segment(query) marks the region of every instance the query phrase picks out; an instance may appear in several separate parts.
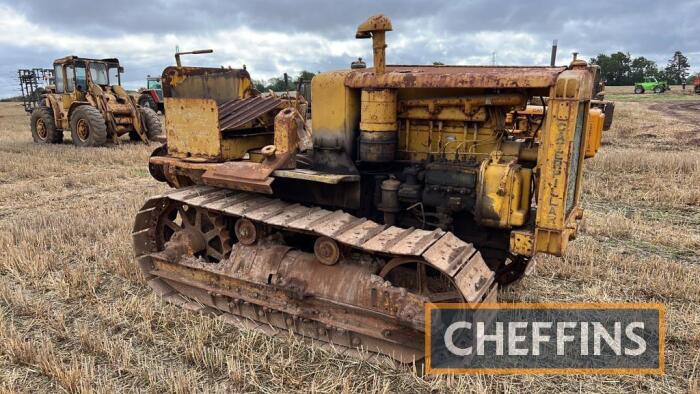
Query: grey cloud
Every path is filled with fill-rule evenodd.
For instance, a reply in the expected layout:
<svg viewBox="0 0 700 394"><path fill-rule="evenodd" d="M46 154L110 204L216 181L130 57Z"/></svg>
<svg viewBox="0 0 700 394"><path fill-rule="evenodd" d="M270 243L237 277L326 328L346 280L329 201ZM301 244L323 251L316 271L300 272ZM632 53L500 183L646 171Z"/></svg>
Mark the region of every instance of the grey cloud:
<svg viewBox="0 0 700 394"><path fill-rule="evenodd" d="M352 39L355 27L370 14L382 12L393 18L395 32L388 37L389 48L388 58L391 63L429 63L433 61L453 62L470 58L489 59L491 51L496 51L498 64L534 63L546 57L551 39L559 39L562 63L570 57L568 51L577 50L585 57L619 50L651 58L663 66L675 49L689 53L691 64L700 63L700 53L695 49L700 30L697 18L700 13L700 2L691 0L668 3L649 0L633 1L526 1L508 0L440 1L410 0L374 1L368 0L339 2L318 0L232 1L217 0L163 1L123 0L110 7L103 2L67 0L41 0L20 2L0 0L25 16L31 22L57 33L104 39L112 39L129 34L148 34L156 41L168 34L177 34L178 38L211 36L216 33L244 26L256 31L286 33L308 33L336 41ZM10 45L0 46L0 97L11 94L6 87L11 74L20 66L48 65L52 59L66 55L51 50L51 42L41 47L30 49ZM125 80L134 86L140 84L146 74L157 74L172 61L172 55L154 58L130 53L129 48L113 55L121 57L127 69ZM371 50L367 44L360 53L294 60L295 66L315 71L345 67L356 56L370 57ZM534 46L508 52L506 48L513 47L508 35L488 48L474 44L473 37L480 32L526 33L536 41ZM286 55L294 55L300 48L286 48L279 44L280 57L248 59L256 67L251 70L254 77L277 75ZM226 63L232 60L219 52L205 58L188 58L189 63L206 65ZM409 44L402 47L395 45L400 38ZM439 48L433 39L442 39L445 45ZM223 41L219 47L224 48L229 44Z"/></svg>
<svg viewBox="0 0 700 394"><path fill-rule="evenodd" d="M465 34L486 30L509 30L535 32L548 37L566 34L562 39L577 39L577 45L594 46L599 42L618 43L634 51L651 48L656 51L699 34L697 18L700 13L700 3L693 1L667 3L650 0L602 1L495 1L491 0L459 1L392 0L379 2L370 0L337 2L320 0L298 1L289 0L236 2L221 0L181 1L151 1L123 0L115 6L107 6L102 2L67 0L61 1L45 0L21 2L15 6L32 20L60 31L82 32L86 34L107 35L130 32L163 34L170 32L184 32L195 33L246 25L254 29L290 32L308 32L321 33L330 38L345 37L368 15L382 11L396 20L396 26L408 31L428 25L439 34ZM562 32L565 23L580 27L575 31Z"/></svg>

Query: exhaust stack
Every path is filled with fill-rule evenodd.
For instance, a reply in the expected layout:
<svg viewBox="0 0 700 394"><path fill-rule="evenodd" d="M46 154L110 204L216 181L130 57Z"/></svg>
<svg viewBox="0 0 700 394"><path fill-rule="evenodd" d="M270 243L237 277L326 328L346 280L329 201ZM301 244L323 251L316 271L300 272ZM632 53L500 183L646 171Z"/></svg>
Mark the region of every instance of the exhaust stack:
<svg viewBox="0 0 700 394"><path fill-rule="evenodd" d="M551 55L550 62L550 66L554 67L555 66L556 60L557 48L558 40L554 39L552 43Z"/></svg>

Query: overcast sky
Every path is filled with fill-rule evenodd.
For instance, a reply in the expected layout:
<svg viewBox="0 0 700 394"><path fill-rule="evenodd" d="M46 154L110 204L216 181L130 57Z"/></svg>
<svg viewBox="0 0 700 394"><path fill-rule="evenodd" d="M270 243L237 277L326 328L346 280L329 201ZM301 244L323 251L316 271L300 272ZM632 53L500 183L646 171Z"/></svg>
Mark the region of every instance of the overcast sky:
<svg viewBox="0 0 700 394"><path fill-rule="evenodd" d="M559 41L558 64L567 64L574 49L586 58L619 50L654 60L663 67L676 49L688 55L693 71L700 71L700 1L559 1L489 0L457 1L417 0L398 1L248 0L244 1L192 0L184 1L120 0L107 7L107 1L36 0L14 1L0 0L0 97L17 95L17 68L49 67L54 59L71 54L87 57L118 57L126 70L123 81L127 88L135 89L145 84L146 75L160 75L164 67L173 64L175 47L185 50L213 48L214 54L183 57L184 63L189 65L247 67L254 79L266 79L284 73L295 74L304 68L313 72L348 67L351 61L361 56L371 62L371 44L369 40L355 40L354 33L357 25L373 13L384 13L392 19L394 31L387 34L389 64L427 64L438 61L448 64L491 64L493 51L497 64L547 65L552 38Z"/></svg>

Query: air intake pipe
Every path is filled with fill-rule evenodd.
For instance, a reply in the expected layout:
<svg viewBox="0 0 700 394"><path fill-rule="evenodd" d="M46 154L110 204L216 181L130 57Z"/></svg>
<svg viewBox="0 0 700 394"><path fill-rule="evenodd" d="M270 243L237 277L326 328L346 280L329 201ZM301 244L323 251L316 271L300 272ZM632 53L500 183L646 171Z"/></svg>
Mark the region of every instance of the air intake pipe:
<svg viewBox="0 0 700 394"><path fill-rule="evenodd" d="M397 91L393 89L364 89L361 94L360 145L360 160L368 162L386 162L394 160L397 147L398 130L397 121ZM386 70L386 61L385 54L386 46L385 33L392 30L392 25L390 19L382 14L372 16L357 27L356 38L361 39L372 38L373 44L374 66L374 75L384 74Z"/></svg>
<svg viewBox="0 0 700 394"><path fill-rule="evenodd" d="M373 53L374 57L373 61L374 73L378 75L385 73L386 60L385 57L386 42L385 37L385 31L392 31L392 25L390 19L382 14L372 16L357 27L356 38L361 39L372 38L373 44Z"/></svg>

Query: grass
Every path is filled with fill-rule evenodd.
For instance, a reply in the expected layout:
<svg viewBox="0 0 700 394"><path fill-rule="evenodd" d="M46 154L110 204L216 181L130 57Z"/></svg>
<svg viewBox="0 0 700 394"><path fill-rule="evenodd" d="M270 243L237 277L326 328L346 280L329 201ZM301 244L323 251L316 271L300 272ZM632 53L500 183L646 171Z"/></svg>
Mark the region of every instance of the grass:
<svg viewBox="0 0 700 394"><path fill-rule="evenodd" d="M16 103L0 103L0 352L0 392L103 392L126 391L179 392L207 391L262 392L454 392L524 392L580 391L587 392L697 392L700 373L700 177L700 145L691 143L700 133L687 115L680 118L644 102L619 102L613 129L605 134L603 150L586 164L584 208L586 212L579 235L564 258L540 257L535 272L500 294L501 300L615 302L663 302L668 310L666 375L660 376L457 376L423 379L409 368L388 368L321 350L295 339L270 338L168 306L152 295L132 261L130 230L135 214L145 197L166 190L166 186L151 179L145 167L151 147L128 143L115 147L77 150L67 142L57 147L31 143L27 117Z"/></svg>

